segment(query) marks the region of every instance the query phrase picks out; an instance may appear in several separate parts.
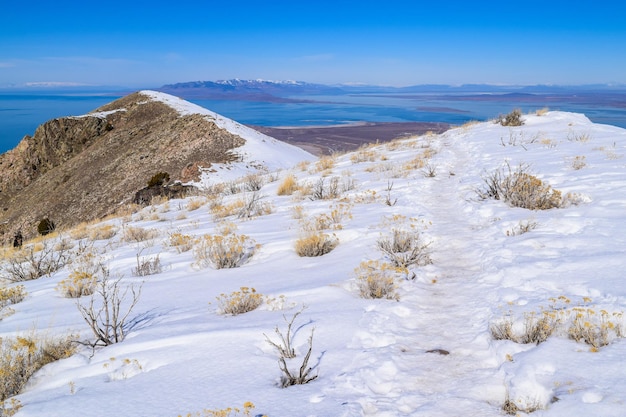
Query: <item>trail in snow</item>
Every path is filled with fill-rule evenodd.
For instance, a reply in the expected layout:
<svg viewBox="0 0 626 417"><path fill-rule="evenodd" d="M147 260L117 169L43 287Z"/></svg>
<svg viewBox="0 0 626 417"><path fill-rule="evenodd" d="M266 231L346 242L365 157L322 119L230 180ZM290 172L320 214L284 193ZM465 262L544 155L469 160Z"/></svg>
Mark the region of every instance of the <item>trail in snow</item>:
<svg viewBox="0 0 626 417"><path fill-rule="evenodd" d="M461 138L455 145L447 141L443 135L440 152L450 166L450 172L442 173L435 179L417 180L428 185L413 193L402 193L407 198L412 198L408 205L423 208L432 224L429 233L433 238L433 265L419 269L417 280L403 284L420 288L402 294L402 303L384 302L372 303L363 314L359 329L354 336L352 348L359 351L335 383L338 393L356 390L361 399L350 406L345 416L391 416L404 415L451 416L461 407L482 416L501 415L500 409L505 393L502 378L497 376L500 363L491 348L487 330L490 296L483 285L479 284L486 254L481 248L481 243L492 238L484 223L490 221L477 215L465 199L468 190L463 185L464 172L472 165L472 150L462 144Z"/></svg>

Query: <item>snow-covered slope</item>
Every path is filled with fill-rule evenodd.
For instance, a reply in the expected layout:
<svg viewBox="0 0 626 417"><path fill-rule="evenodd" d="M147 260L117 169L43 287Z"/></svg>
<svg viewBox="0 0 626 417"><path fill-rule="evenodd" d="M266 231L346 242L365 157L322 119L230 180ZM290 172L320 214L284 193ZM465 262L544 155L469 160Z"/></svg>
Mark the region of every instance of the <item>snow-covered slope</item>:
<svg viewBox="0 0 626 417"><path fill-rule="evenodd" d="M505 127L489 122L468 125L442 133L398 141L271 174L260 191L176 200L121 218L89 226L90 231L112 224L118 234L92 243L114 276L122 276L122 285L143 283L142 294L133 312L142 317L123 342L93 351L82 346L77 354L41 369L17 398L23 406L17 416L170 416L242 406L248 400L256 406L250 415L285 416L502 416L504 409L534 411L533 416L622 416L626 407L626 369L621 363L625 356L626 262L626 130L593 123L580 114L549 112L543 115L526 115L522 127ZM26 299L10 307L16 312L0 321L0 336L7 337L36 329L49 335L75 333L88 340L90 332L72 300L64 297L54 288L76 267L70 265L48 277L22 283L28 292ZM354 270L364 261L389 261L377 247L395 228L418 231L433 263L417 266L396 277L397 300L361 298ZM514 208L499 200L479 199L476 191L494 171L520 165L564 195L564 207L538 211ZM174 233L196 237L235 229L260 245L248 262L233 270L199 266L193 252L170 245ZM278 354L265 337L277 341L275 326L284 332L288 321L300 310L294 326L294 346L298 356L290 365L297 368L306 353L308 337L314 329L311 361L319 377L308 384L279 388ZM307 219L314 224L326 223L340 243L323 257L299 257L293 249ZM236 316L219 314L218 296L236 291L247 286L270 298L256 310ZM554 333L540 344L493 339L491 328L506 329L507 321L518 337L538 318L547 318L538 328L539 334L555 318ZM158 255L164 271L141 278L131 274L139 259L154 259ZM263 209L251 217L227 216L228 209L257 198ZM597 329L606 333L606 345L595 347L569 336ZM286 175L294 174L302 190L292 195L276 195ZM312 199L310 190L336 183L338 196L328 199ZM153 230L153 239L132 243L127 236L138 228ZM176 105L175 99L155 93L147 93ZM255 147L268 139L255 139ZM198 111L184 106L179 111Z"/></svg>
<svg viewBox="0 0 626 417"><path fill-rule="evenodd" d="M237 155L237 161L226 164L213 164L211 172L202 179L204 186L238 178L248 173L260 171L268 172L288 168L299 162L314 160L314 156L298 147L279 141L230 119L197 105L166 93L148 90L144 90L139 93L166 104L183 115L201 114L221 128L245 140L245 144L232 152Z"/></svg>

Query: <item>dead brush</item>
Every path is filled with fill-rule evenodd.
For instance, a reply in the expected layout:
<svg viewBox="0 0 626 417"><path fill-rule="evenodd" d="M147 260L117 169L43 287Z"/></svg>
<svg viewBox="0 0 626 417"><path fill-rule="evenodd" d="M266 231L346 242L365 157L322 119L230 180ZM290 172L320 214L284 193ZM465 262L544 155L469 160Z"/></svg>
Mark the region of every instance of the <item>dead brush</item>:
<svg viewBox="0 0 626 417"><path fill-rule="evenodd" d="M397 293L398 283L397 283L399 276L408 274L407 268L396 267L388 263L384 262L370 260L361 262L359 266L354 271L357 287L362 298L371 299L384 299L399 300L399 294Z"/></svg>
<svg viewBox="0 0 626 417"><path fill-rule="evenodd" d="M504 201L513 206L533 210L544 210L554 208L562 207L562 199L561 192L553 189L550 185L546 184L534 175L528 174L528 165L520 164L515 171L507 164L505 168L500 170L495 171L483 178L484 184L483 188L476 190L477 195L482 199L490 198Z"/></svg>
<svg viewBox="0 0 626 417"><path fill-rule="evenodd" d="M393 266L403 268L407 268L411 266L424 266L432 263L429 247L431 242L426 243L422 241L421 234L416 230L408 230L393 228L390 236L383 236L377 240L377 248L389 259Z"/></svg>
<svg viewBox="0 0 626 417"><path fill-rule="evenodd" d="M313 231L308 231L300 238L295 241L295 250L299 257L315 257L322 256L332 251L337 246L339 242L335 235L330 235L325 233Z"/></svg>
<svg viewBox="0 0 626 417"><path fill-rule="evenodd" d="M233 233L226 235L205 235L199 240L194 249L194 256L196 260L196 264L201 267L205 267L212 266L217 269L240 267L251 258L259 247L254 240L247 236Z"/></svg>
<svg viewBox="0 0 626 417"><path fill-rule="evenodd" d="M217 298L220 314L237 315L252 311L259 307L263 302L264 298L262 294L256 292L255 288L241 287L239 291L235 291L228 295L226 294L221 294Z"/></svg>
<svg viewBox="0 0 626 417"><path fill-rule="evenodd" d="M308 341L308 349L296 371L290 365L296 357L296 352L293 346L293 341L297 328L293 333L293 326L296 319L303 311L303 309L293 315L289 322L285 316L282 316L287 324L287 329L284 335L277 326L274 331L280 339L277 343L264 334L267 342L277 350L279 357L279 367L282 373L280 381L281 388L285 388L290 386L306 384L316 379L319 374L313 374L313 368L308 365L312 351L314 329L312 329Z"/></svg>
<svg viewBox="0 0 626 417"><path fill-rule="evenodd" d="M73 342L74 336L62 338L50 338L33 333L13 338L6 337L0 339L0 382L0 402L3 402L9 398L20 393L32 375L47 364L71 356L75 351L75 346Z"/></svg>

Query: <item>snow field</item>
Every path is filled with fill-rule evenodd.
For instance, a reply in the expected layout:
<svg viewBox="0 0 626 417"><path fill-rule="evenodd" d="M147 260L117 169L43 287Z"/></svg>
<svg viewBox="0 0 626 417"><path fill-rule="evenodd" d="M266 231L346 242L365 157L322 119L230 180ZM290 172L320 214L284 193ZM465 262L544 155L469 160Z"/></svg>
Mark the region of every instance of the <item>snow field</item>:
<svg viewBox="0 0 626 417"><path fill-rule="evenodd" d="M625 130L590 123L583 115L551 111L543 116L525 115L525 126L510 128L487 122L369 148L377 157L356 158L354 153L335 157L331 167L319 172L312 163L305 169L283 167L258 193L272 206L271 213L243 220L231 215L225 219L261 246L248 262L236 269L197 268L192 250L179 253L165 242L173 231L198 237L221 228L207 205L187 211L188 198L107 222L120 229L113 238L94 242L114 275L123 275L123 283L143 284L141 298L134 312L144 319L123 342L94 350L82 347L76 355L42 368L18 397L23 406L17 416L175 416L208 408L215 410L254 402L255 412L273 416L501 416L505 401L544 416L622 416L626 399L626 371L620 365L626 346L621 337L594 351L589 345L569 339L565 327L538 345L492 339L490 325L509 316L522 331L524 313L579 308L623 312L626 304L626 288L623 284L626 222ZM430 245L432 264L410 268L415 280L398 280L399 301L360 299L353 271L363 260L384 260L375 242L398 224L412 219ZM28 298L12 307L16 313L0 321L0 337L10 336L32 328L60 334L79 333L84 338L91 337L72 300L61 297L54 287L71 272L66 268L51 276L25 282ZM482 185L484 175L505 165L530 164L532 173L565 194L576 192L575 205L543 211L513 208L501 201L478 199L475 190ZM303 307L294 340L296 352L304 355L311 330L315 328L311 361L320 377L308 384L280 389L276 350L264 340ZM301 205L306 219L328 212L341 203L350 207L339 228L323 231L336 235L340 244L326 256L298 258L292 246L301 233L302 223L293 217L293 207ZM276 196L280 180L291 172L300 184L315 184L321 176L353 179L353 188L330 200L312 200L306 196ZM253 311L237 316L218 315L216 297L242 288L248 286L273 299ZM165 271L145 277L131 276L138 252L142 256L159 256ZM123 230L129 226L158 230L158 237L142 242L123 242ZM408 169L425 149L435 177L425 176L425 167ZM580 155L587 165L576 170L572 163ZM223 197L222 205L243 197L237 194ZM537 223L532 229L520 234L520 224ZM189 104L177 102L183 113ZM384 204L388 194L395 205ZM623 317L614 324L624 326Z"/></svg>

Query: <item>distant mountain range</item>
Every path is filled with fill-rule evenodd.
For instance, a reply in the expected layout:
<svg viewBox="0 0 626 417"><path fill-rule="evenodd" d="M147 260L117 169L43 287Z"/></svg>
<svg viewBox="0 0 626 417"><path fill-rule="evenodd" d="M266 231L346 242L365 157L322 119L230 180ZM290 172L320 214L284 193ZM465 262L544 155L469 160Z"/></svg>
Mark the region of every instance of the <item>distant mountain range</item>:
<svg viewBox="0 0 626 417"><path fill-rule="evenodd" d="M382 95L411 94L454 95L477 96L512 94L519 96L555 94L561 96L568 96L578 94L588 95L617 93L621 95L626 94L626 85L597 84L576 86L544 85L524 86L505 86L485 84L465 84L456 86L440 84L429 84L401 87L366 85L328 85L295 81L242 80L238 79L212 81L194 81L164 85L156 90L191 99L242 100L280 102L296 102L309 101L301 96L366 94Z"/></svg>

